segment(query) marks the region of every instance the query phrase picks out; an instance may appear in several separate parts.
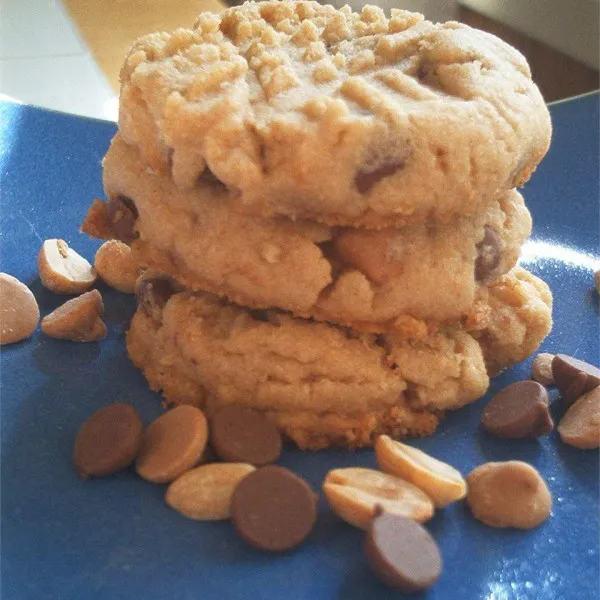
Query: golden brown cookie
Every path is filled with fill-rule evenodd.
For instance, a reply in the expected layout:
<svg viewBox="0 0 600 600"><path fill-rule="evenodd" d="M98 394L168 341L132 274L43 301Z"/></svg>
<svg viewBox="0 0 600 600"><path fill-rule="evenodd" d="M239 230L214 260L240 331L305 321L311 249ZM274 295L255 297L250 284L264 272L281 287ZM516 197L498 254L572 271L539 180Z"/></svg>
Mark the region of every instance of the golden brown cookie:
<svg viewBox="0 0 600 600"><path fill-rule="evenodd" d="M457 321L468 312L480 286L508 271L516 262L520 247L530 233L531 218L521 196L514 190L503 193L474 217L461 217L443 225L430 223L378 230L331 227L308 221L292 221L286 218L259 218L240 214L235 207L235 199L223 187L200 182L193 190L180 190L170 179L149 170L134 147L128 146L117 135L104 161L104 182L109 203L93 205L83 230L102 237L117 235L115 228L107 224L104 231L94 218L96 210L108 214L123 197L135 211L135 239L131 242L134 256L141 263L169 274L192 290L213 292L227 297L236 303L257 308L278 307L296 314L348 325L361 330L376 331L398 330L406 327L406 317L433 322Z"/></svg>
<svg viewBox="0 0 600 600"><path fill-rule="evenodd" d="M140 147L144 162L157 171L168 173L180 188L192 189L201 177L215 178L238 196L238 206L257 215L279 214L322 221L331 224L377 227L406 222L445 219L452 215L471 215L500 190L524 184L547 150L551 131L550 116L523 55L496 37L455 22L436 24L423 20L423 15L394 9L388 19L381 8L365 5L360 14L311 2L269 1L247 3L216 14L202 13L193 28L144 36L133 45L121 72L119 130L127 143Z"/></svg>
<svg viewBox="0 0 600 600"><path fill-rule="evenodd" d="M354 447L371 444L379 433L395 436L422 435L432 433L443 410L457 408L480 397L489 385L483 357L492 365L507 359L506 352L495 358L495 345L482 346L459 326L445 328L419 339L403 338L397 335L361 334L346 328L292 317L280 311L254 311L229 303L210 294L173 293L162 304L162 310L146 312L142 306L135 315L127 339L129 354L135 364L142 369L153 389L161 390L169 402L195 404L203 407L209 415L223 404L239 404L261 410L279 426L280 430L302 447L317 448L339 445ZM533 286L521 300L524 304L539 302L548 313L544 300L536 300L537 289ZM526 337L529 344L542 339L542 329L535 327ZM478 333L482 338L487 332L481 328Z"/></svg>
<svg viewBox="0 0 600 600"><path fill-rule="evenodd" d="M480 314L481 320L467 323L472 335L479 341L483 350L488 370L491 376L506 367L523 360L533 353L552 328L552 294L547 284L524 268L518 267L481 290L480 298L473 310L473 315Z"/></svg>

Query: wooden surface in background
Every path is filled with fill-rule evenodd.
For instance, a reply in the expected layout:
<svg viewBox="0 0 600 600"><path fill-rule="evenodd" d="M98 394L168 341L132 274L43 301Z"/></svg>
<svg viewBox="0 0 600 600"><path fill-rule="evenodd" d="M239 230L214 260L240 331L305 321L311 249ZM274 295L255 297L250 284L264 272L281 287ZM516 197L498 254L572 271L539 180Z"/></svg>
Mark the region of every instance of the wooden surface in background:
<svg viewBox="0 0 600 600"><path fill-rule="evenodd" d="M548 102L585 93L599 88L599 72L557 51L502 24L487 18L465 7L460 7L457 20L496 35L519 50L526 58L531 68L533 79L541 90L544 99Z"/></svg>
<svg viewBox="0 0 600 600"><path fill-rule="evenodd" d="M94 58L117 94L119 90L119 72L127 52L134 41L142 35L156 31L169 31L182 26L191 26L200 12L218 12L227 6L220 0L62 0L79 30Z"/></svg>

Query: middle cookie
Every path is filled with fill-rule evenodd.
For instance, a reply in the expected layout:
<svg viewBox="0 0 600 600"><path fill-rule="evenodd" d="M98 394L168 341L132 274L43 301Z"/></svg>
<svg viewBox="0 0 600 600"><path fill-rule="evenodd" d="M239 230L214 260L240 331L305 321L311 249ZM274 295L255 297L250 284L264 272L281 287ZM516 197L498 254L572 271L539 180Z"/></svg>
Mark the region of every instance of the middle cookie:
<svg viewBox="0 0 600 600"><path fill-rule="evenodd" d="M257 308L278 307L298 315L330 321L368 331L401 329L414 319L436 323L458 320L469 312L479 288L509 271L516 263L520 247L531 231L531 218L520 194L510 189L488 205L476 217L456 219L442 225L427 223L378 230L332 227L307 221L293 221L286 218L258 218L238 213L231 195L218 183L201 180L193 190L180 190L168 176L156 174L143 163L137 149L127 145L117 135L104 161L104 182L108 203L95 202L82 229L98 237L119 237L129 242L139 263L171 275L190 290L214 292L242 305ZM129 232L122 232L122 206L128 216Z"/></svg>

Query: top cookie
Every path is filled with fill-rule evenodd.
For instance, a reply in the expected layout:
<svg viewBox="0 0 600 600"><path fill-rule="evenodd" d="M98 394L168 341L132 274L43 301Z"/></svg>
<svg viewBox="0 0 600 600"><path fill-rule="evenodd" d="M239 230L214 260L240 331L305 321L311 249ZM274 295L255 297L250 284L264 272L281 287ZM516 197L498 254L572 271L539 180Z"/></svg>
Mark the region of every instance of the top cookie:
<svg viewBox="0 0 600 600"><path fill-rule="evenodd" d="M549 114L522 55L496 37L455 22L435 24L423 20L422 15L394 9L389 20L380 8L366 5L360 14L311 2L269 1L248 3L216 14L203 13L193 28L148 35L135 42L122 69L119 129L126 142L139 146L146 164L158 171L169 171L178 187L192 188L200 176L215 177L239 195L240 204L257 215L279 214L353 226L377 227L427 219L443 220L472 213L501 190L524 184L547 150L551 131Z"/></svg>

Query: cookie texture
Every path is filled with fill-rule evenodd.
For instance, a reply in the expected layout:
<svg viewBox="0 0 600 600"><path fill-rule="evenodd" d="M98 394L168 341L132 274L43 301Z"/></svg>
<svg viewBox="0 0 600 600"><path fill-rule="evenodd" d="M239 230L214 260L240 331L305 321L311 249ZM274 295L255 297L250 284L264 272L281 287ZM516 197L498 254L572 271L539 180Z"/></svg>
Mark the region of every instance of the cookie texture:
<svg viewBox="0 0 600 600"><path fill-rule="evenodd" d="M178 189L168 177L148 170L135 147L128 146L117 135L104 161L104 182L109 205L97 204L84 224L84 231L111 238L116 232L94 230L94 210L107 211L112 199L126 197L136 208L136 238L131 243L137 262L171 275L191 290L214 292L242 305L258 308L278 307L298 315L349 325L359 330L384 331L405 328L407 318L436 323L455 321L467 314L480 287L510 270L516 263L520 247L530 233L531 218L520 194L513 190L503 193L473 217L458 217L446 224L415 224L379 230L333 227L308 221L296 221L283 217L261 218L241 214L236 208L236 201L224 187L206 182L199 183L191 190Z"/></svg>
<svg viewBox="0 0 600 600"><path fill-rule="evenodd" d="M549 114L523 55L496 37L455 22L432 24L416 13L393 9L389 19L379 7L365 6L358 15L346 7L339 10L313 2L249 2L216 14L202 13L193 28L144 36L132 46L121 72L119 131L125 141L140 148L144 163L157 172L168 174L179 188L192 189L203 178L215 179L230 191L239 209L259 215L284 215L335 224L377 228L411 221L444 220L457 215L472 215L500 191L524 184L548 148L551 130Z"/></svg>
<svg viewBox="0 0 600 600"><path fill-rule="evenodd" d="M533 353L552 329L552 295L547 283L523 268L517 267L509 273L482 290L481 297L471 314L472 322L468 319L467 324L471 329L471 333L479 342L485 355L488 371L492 375L513 364L523 360Z"/></svg>
<svg viewBox="0 0 600 600"><path fill-rule="evenodd" d="M282 432L302 447L313 449L339 445L353 447L370 445L378 434L385 433L395 436L425 435L433 432L443 412L474 401L486 391L489 381L484 361L497 365L509 358L505 353L497 359L493 354L498 346L481 346L477 339L460 327L449 327L419 339L405 338L394 334L382 335L359 333L347 328L294 317L280 311L254 311L232 304L211 294L183 292L171 295L160 313L137 309L127 336L128 352L134 363L143 370L152 388L161 391L170 403L188 403L203 407L209 414L223 404L238 404L261 410L278 425ZM542 331L537 329L526 338L530 341ZM527 291L536 295L538 289L533 286ZM522 297L522 302L532 302L534 298ZM477 332L482 337L488 332L483 328Z"/></svg>

